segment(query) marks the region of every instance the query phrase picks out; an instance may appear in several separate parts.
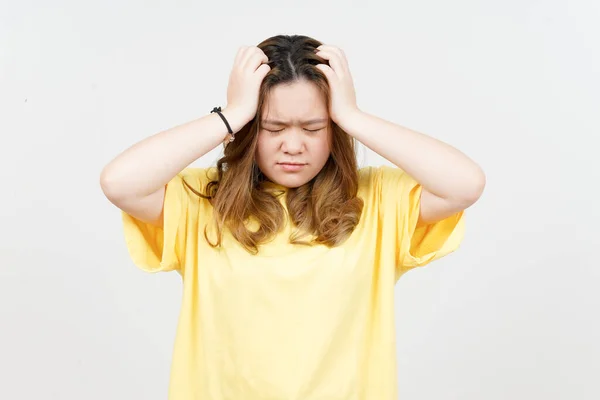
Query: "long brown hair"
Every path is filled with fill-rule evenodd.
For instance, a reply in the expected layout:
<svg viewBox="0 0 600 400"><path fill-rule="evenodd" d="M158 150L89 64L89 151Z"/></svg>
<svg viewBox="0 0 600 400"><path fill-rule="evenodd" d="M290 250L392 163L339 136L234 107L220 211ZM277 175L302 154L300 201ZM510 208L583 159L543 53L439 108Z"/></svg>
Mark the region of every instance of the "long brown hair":
<svg viewBox="0 0 600 400"><path fill-rule="evenodd" d="M196 195L210 200L214 210L213 216L217 227L217 243L211 243L205 227L204 236L212 247L221 246L223 226L227 227L235 239L251 253L258 254L258 246L279 232L285 222L285 210L273 191L265 183L267 179L256 164L255 157L261 117L269 91L277 85L305 80L316 85L325 96L326 104L330 102L330 92L326 76L314 65L328 62L315 54L314 50L323 43L309 37L298 35L278 35L265 40L258 45L268 58L271 70L262 81L256 117L236 133L235 141L227 144L224 150L224 156L217 161L217 177L207 183L205 195L186 184ZM324 167L312 180L297 188L288 188L286 199L286 206L295 229L290 237L290 242L297 244L324 244L330 247L336 246L348 238L359 221L364 202L357 197L358 183L358 167L356 157L356 145L354 139L330 120L331 140L331 153ZM251 216L258 222L258 230L252 232L245 224ZM300 239L308 235L314 236L306 242Z"/></svg>

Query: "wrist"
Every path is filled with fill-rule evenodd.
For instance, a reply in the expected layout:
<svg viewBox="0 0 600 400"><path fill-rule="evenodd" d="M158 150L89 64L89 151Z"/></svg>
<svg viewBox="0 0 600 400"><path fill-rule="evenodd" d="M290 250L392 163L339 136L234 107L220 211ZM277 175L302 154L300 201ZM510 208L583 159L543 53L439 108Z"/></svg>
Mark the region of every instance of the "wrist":
<svg viewBox="0 0 600 400"><path fill-rule="evenodd" d="M238 109L226 107L221 112L225 117L230 125L232 130L234 134L240 130L251 120Z"/></svg>
<svg viewBox="0 0 600 400"><path fill-rule="evenodd" d="M349 111L344 114L340 117L338 119L337 125L341 127L344 131L352 136L355 136L356 126L360 125L366 114L357 108Z"/></svg>

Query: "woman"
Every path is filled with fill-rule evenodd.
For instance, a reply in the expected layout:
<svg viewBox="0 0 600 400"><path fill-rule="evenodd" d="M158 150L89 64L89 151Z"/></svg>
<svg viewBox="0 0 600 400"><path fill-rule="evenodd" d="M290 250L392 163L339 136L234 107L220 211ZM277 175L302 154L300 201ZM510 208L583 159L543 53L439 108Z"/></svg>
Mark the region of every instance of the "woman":
<svg viewBox="0 0 600 400"><path fill-rule="evenodd" d="M177 270L183 278L183 298L173 357L169 396L171 400L206 399L396 399L395 341L393 303L395 281L407 270L424 265L457 249L464 233L463 211L480 197L486 180L479 166L457 150L437 140L359 111L348 63L342 51L305 36L275 36L254 47L243 47L238 51L229 80L226 108L147 138L123 152L105 167L100 180L105 194L122 211L127 246L135 265L149 272ZM358 140L397 166L358 168L353 141ZM190 168L191 163L224 142L224 156L211 168Z"/></svg>

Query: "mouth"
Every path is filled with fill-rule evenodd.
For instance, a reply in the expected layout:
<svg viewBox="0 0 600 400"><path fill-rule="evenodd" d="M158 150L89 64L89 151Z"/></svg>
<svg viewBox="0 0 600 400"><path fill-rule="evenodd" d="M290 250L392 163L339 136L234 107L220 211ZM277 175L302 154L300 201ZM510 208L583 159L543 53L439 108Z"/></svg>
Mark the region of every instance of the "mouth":
<svg viewBox="0 0 600 400"><path fill-rule="evenodd" d="M278 167L279 166L285 171L297 171L302 169L306 164L302 163L289 163L285 162L287 163L278 163Z"/></svg>

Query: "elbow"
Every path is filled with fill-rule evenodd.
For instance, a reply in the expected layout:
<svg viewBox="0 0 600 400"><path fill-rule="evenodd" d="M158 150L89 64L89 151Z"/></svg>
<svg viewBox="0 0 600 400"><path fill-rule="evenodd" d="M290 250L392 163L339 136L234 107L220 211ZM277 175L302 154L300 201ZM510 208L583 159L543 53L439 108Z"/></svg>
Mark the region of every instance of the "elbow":
<svg viewBox="0 0 600 400"><path fill-rule="evenodd" d="M484 191L486 184L486 176L482 169L478 165L473 175L469 180L466 191L465 189L464 201L467 206L469 206L477 202L482 195Z"/></svg>
<svg viewBox="0 0 600 400"><path fill-rule="evenodd" d="M477 202L482 195L486 185L486 177L481 168L477 167L477 169L469 176L462 179L459 190L452 196L448 197L448 200L451 200L455 204L457 209L465 209Z"/></svg>
<svg viewBox="0 0 600 400"><path fill-rule="evenodd" d="M122 192L118 189L119 185L114 176L110 171L108 167L104 167L100 174L99 179L99 183L102 191L106 198L113 203L117 202L123 196L118 193Z"/></svg>

